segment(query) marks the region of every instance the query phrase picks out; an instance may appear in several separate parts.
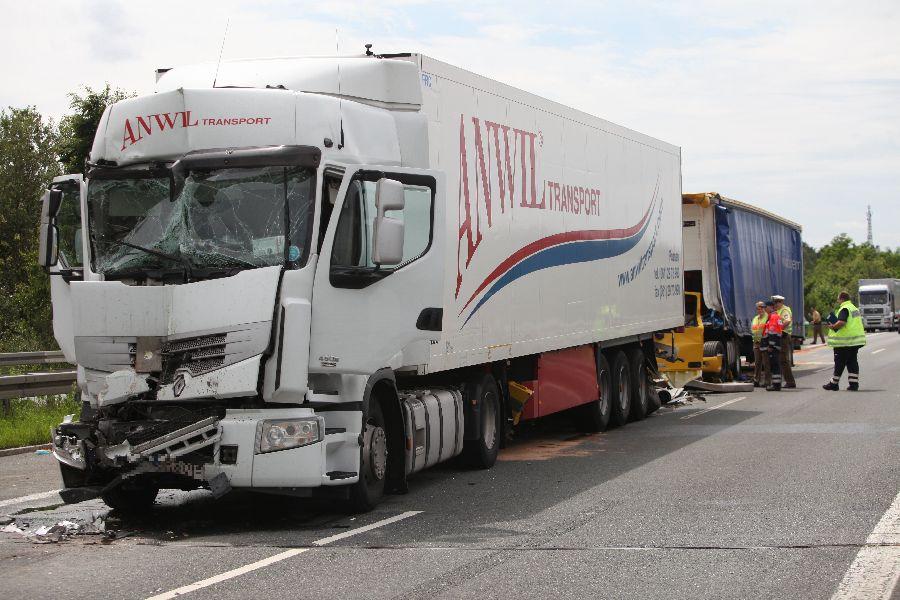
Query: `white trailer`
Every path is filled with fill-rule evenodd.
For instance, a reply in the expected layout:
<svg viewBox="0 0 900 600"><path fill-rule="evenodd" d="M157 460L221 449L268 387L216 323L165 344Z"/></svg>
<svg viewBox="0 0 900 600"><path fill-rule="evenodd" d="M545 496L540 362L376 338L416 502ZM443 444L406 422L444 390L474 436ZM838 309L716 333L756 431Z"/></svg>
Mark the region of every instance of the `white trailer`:
<svg viewBox="0 0 900 600"><path fill-rule="evenodd" d="M680 148L419 54L247 60L158 71L156 94L120 101L104 112L85 175L58 179L44 198L42 262L52 272L55 334L68 359L76 363L85 408L80 419L57 428L53 448L63 471L68 501L98 494L120 509L148 504L162 487L252 488L300 495L335 494L366 510L387 491L404 490L408 474L461 453L475 466L491 467L502 440L517 422L576 407L583 427L596 430L643 416L655 406L646 374L653 361L652 333L683 325Z"/></svg>
<svg viewBox="0 0 900 600"><path fill-rule="evenodd" d="M859 306L862 314L864 326L867 331L886 330L897 330L900 323L900 279L886 278L879 279L858 279Z"/></svg>

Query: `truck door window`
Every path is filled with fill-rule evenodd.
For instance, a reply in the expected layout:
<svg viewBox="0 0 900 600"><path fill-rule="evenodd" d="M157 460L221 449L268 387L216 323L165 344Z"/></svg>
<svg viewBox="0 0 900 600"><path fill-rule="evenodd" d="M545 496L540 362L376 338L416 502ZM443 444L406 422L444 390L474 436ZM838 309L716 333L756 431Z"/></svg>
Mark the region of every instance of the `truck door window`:
<svg viewBox="0 0 900 600"><path fill-rule="evenodd" d="M63 198L56 219L58 234L58 243L59 255L63 268L83 268L81 212L80 187L76 184L67 183L60 188L63 193Z"/></svg>
<svg viewBox="0 0 900 600"><path fill-rule="evenodd" d="M400 264L395 266L376 266L372 260L372 242L374 233L376 177L352 180L342 207L336 229L331 259L331 284L341 287L363 287L414 261L426 252L431 242L434 189L434 180L428 177L393 174L382 175L404 182L405 207L399 211L389 211L386 215L404 221L404 239L403 258Z"/></svg>

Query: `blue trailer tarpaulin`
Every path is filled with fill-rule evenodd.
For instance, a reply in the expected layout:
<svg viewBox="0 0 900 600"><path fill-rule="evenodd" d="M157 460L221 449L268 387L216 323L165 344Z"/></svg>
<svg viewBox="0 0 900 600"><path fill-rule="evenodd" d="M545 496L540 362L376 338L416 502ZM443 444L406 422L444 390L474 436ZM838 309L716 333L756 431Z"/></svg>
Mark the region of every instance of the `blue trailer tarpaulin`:
<svg viewBox="0 0 900 600"><path fill-rule="evenodd" d="M803 288L802 245L800 232L796 229L766 216L725 203L715 206L717 261L720 289L727 323L740 335L750 335L752 318L756 315L755 304L759 300L767 300L774 294L785 296L785 304L792 308L794 316L793 335L803 335L804 307Z"/></svg>

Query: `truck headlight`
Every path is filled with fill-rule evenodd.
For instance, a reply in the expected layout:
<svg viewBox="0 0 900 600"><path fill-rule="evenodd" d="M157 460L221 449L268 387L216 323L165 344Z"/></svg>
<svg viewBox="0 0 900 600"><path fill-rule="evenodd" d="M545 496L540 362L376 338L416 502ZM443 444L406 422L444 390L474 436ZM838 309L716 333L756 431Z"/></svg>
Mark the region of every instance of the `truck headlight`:
<svg viewBox="0 0 900 600"><path fill-rule="evenodd" d="M257 432L257 443L258 453L264 453L299 447L312 444L322 440L323 425L320 418L316 417L306 418L265 420L260 423Z"/></svg>

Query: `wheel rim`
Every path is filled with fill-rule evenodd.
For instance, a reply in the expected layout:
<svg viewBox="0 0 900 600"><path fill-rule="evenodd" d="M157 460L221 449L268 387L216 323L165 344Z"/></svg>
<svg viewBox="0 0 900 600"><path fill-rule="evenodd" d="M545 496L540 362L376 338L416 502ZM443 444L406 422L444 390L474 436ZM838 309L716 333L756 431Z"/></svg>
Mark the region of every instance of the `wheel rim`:
<svg viewBox="0 0 900 600"><path fill-rule="evenodd" d="M620 408L623 414L628 406L628 399L629 392L627 378L627 369L625 366L621 366L619 370L618 382L619 402Z"/></svg>
<svg viewBox="0 0 900 600"><path fill-rule="evenodd" d="M645 410L649 402L649 391L647 383L646 368L642 363L638 370L638 380L636 384L638 387L641 405Z"/></svg>
<svg viewBox="0 0 900 600"><path fill-rule="evenodd" d="M602 415L607 415L611 408L610 397L609 399L611 388L608 371L603 370L600 375L600 410Z"/></svg>
<svg viewBox="0 0 900 600"><path fill-rule="evenodd" d="M482 408L482 418L483 430L482 434L485 446L488 450L493 448L496 440L496 406L494 401L495 397L493 393L489 392L483 397Z"/></svg>
<svg viewBox="0 0 900 600"><path fill-rule="evenodd" d="M375 425L367 424L366 429L364 456L367 462L365 466L367 478L371 480L380 481L384 479L386 468L387 447L386 434L382 427Z"/></svg>

